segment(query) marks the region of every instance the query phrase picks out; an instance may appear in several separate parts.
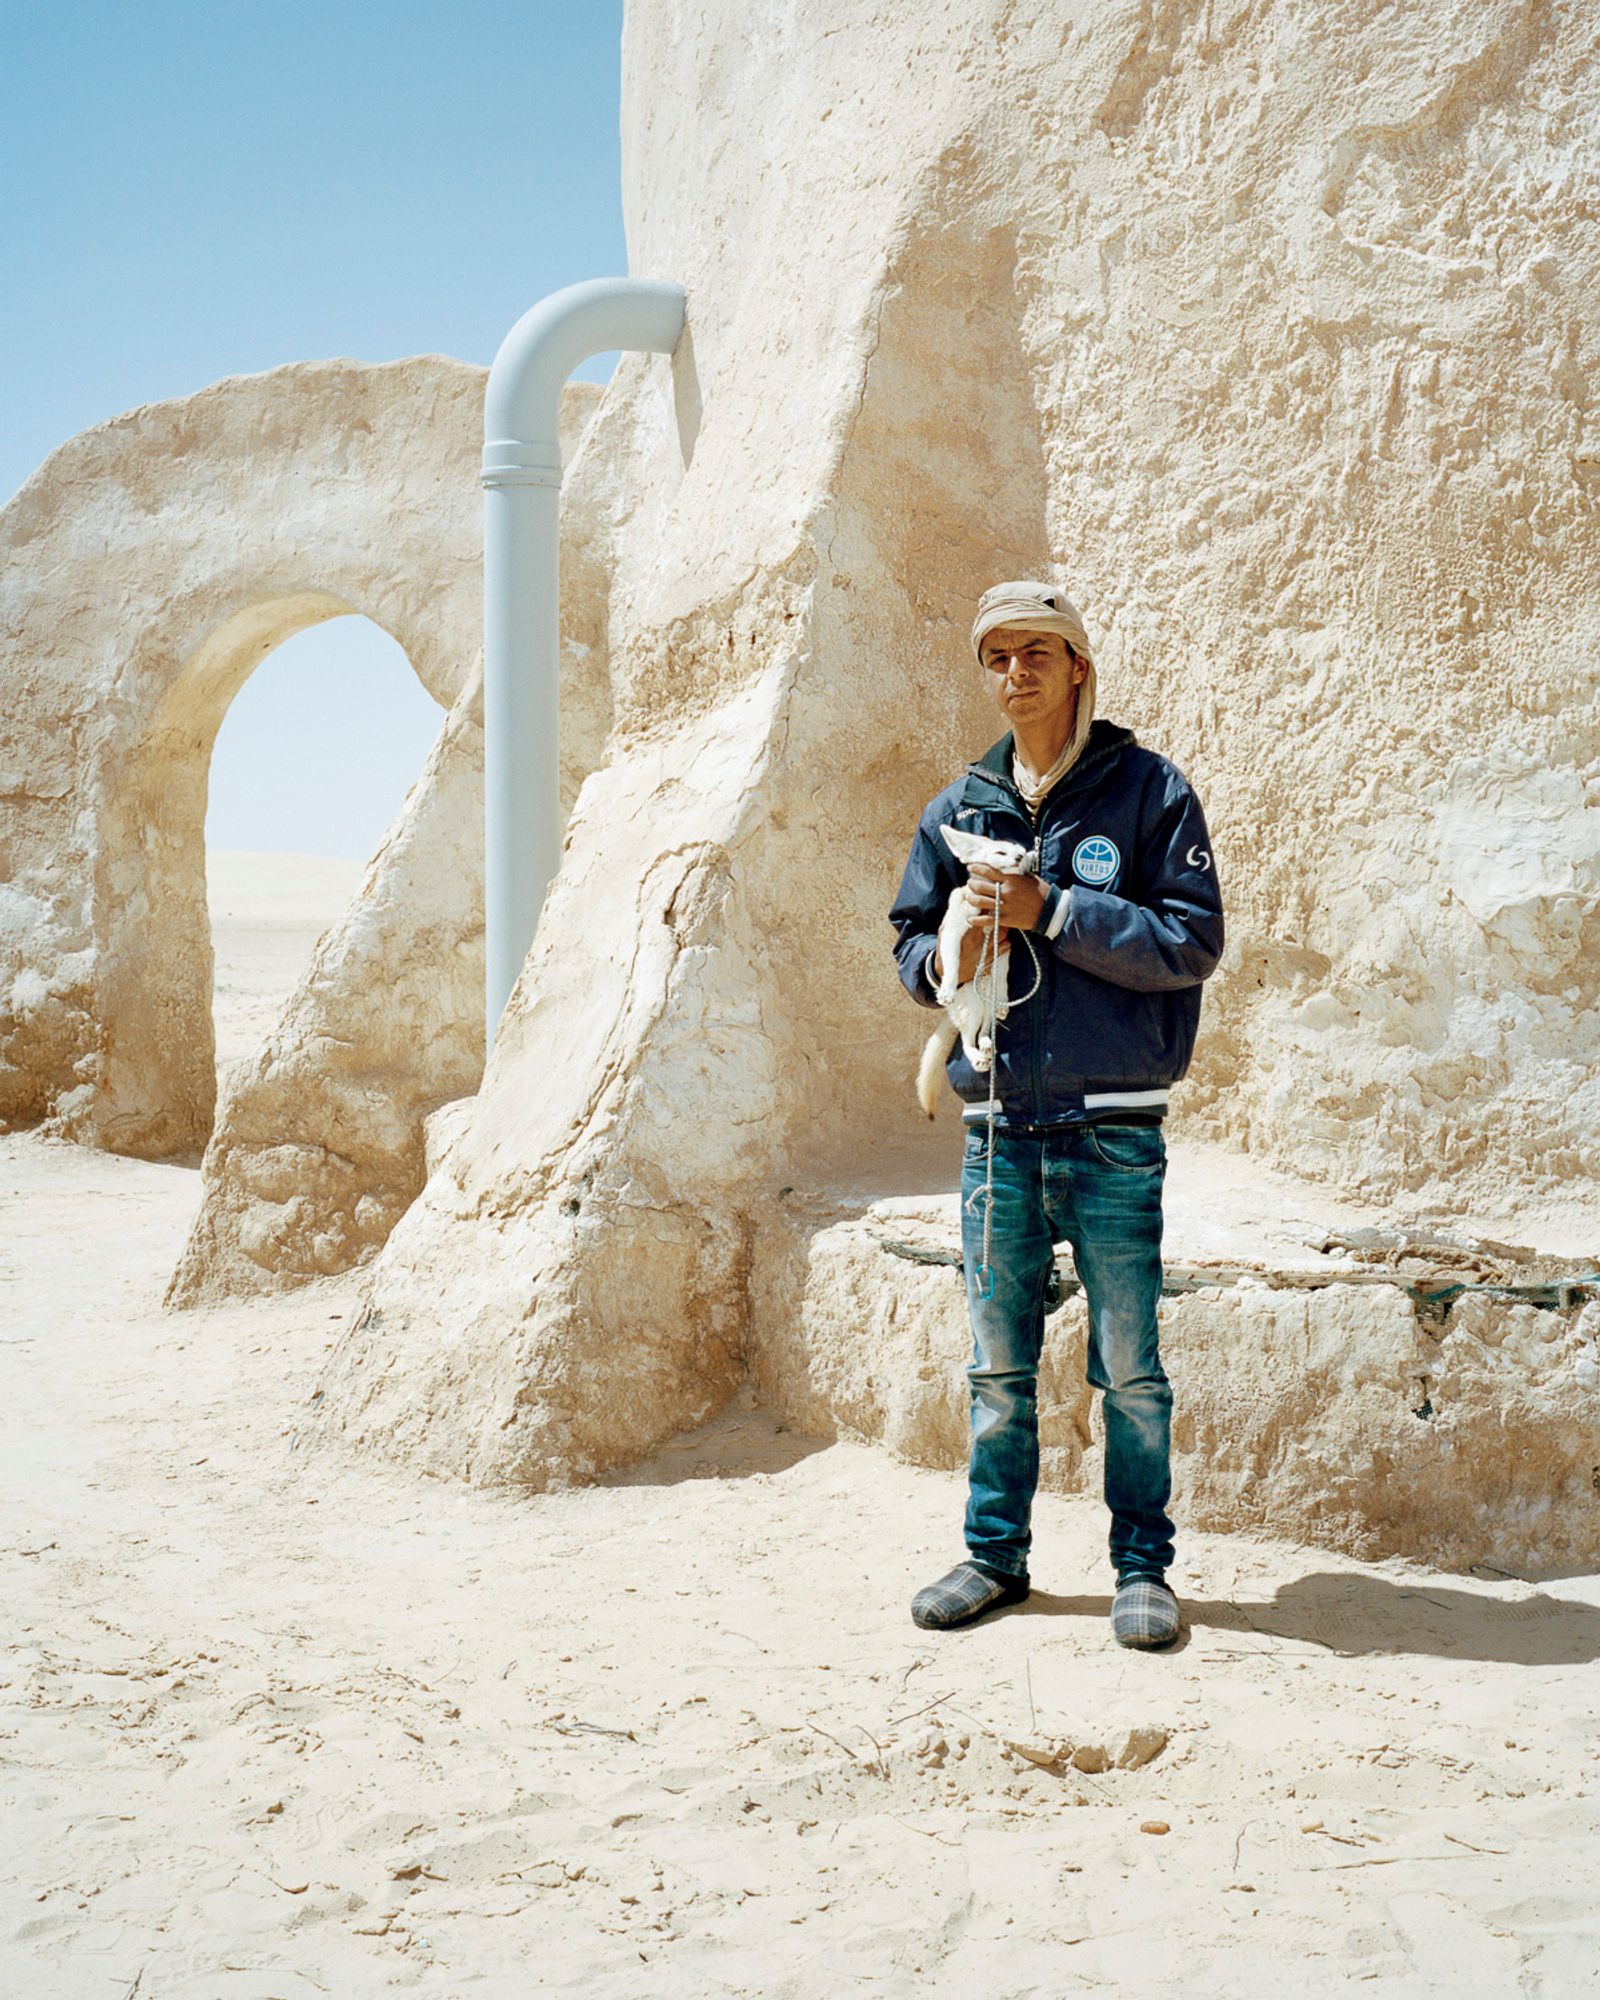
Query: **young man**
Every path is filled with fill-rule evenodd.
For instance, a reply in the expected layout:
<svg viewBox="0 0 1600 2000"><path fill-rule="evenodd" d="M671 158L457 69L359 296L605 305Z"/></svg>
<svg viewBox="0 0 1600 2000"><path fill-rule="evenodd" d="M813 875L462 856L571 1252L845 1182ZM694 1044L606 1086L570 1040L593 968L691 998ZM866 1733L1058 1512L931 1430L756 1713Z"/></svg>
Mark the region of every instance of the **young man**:
<svg viewBox="0 0 1600 2000"><path fill-rule="evenodd" d="M956 1626L1029 1594L1030 1515L1039 1471L1036 1380L1057 1241L1069 1242L1089 1311L1088 1383L1102 1391L1115 1637L1127 1646L1163 1646L1178 1633L1179 1605L1164 1576L1175 1552L1169 1515L1171 1391L1158 1350L1165 1111L1171 1086L1189 1068L1205 981L1223 952L1224 928L1216 865L1200 802L1181 772L1122 727L1095 716L1095 667L1079 610L1053 583L999 583L981 597L971 639L992 696L1011 730L923 811L891 916L899 975L915 1000L936 1007L938 930L952 889L967 879L980 915L961 943L959 981L969 981L989 959L996 920L1000 945L1009 945L1009 1010L996 1032L993 1158L989 1148L991 1076L975 1070L957 1039L946 1072L963 1104L962 1256L973 1337L969 1490L964 1526L968 1558L914 1597L911 1616L920 1627ZM1009 874L958 864L939 829L947 824L1028 848L1031 872Z"/></svg>

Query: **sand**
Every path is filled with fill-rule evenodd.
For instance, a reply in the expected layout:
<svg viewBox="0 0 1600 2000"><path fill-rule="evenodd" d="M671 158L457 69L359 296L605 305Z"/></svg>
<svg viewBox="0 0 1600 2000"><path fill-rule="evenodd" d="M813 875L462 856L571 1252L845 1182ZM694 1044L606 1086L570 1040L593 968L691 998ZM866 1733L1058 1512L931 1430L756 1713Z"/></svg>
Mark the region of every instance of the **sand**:
<svg viewBox="0 0 1600 2000"><path fill-rule="evenodd" d="M303 1994L909 1996L1279 1992L1573 1994L1598 1981L1600 1579L1449 1575L1401 1561L1365 1565L1283 1542L1179 1532L1187 1632L1165 1655L1129 1654L1109 1639L1104 1509L1046 1494L1036 1508L1033 1598L962 1632L921 1633L907 1616L912 1592L959 1558L963 1482L860 1444L796 1437L742 1395L711 1425L598 1487L527 1497L417 1479L404 1469L306 1456L298 1434L319 1362L360 1290L353 1276L251 1303L169 1315L158 1303L198 1199L197 1174L18 1135L0 1139L5 1634L0 1990L38 2000L254 2000ZM233 1008L269 1004L317 927L290 914L274 948L218 969ZM261 943L260 906L232 919Z"/></svg>
<svg viewBox="0 0 1600 2000"><path fill-rule="evenodd" d="M300 854L261 853L210 848L206 854L207 889L214 949L213 1016L219 1076L258 1047L274 1024L284 1001L322 933L341 916L359 887L366 863Z"/></svg>

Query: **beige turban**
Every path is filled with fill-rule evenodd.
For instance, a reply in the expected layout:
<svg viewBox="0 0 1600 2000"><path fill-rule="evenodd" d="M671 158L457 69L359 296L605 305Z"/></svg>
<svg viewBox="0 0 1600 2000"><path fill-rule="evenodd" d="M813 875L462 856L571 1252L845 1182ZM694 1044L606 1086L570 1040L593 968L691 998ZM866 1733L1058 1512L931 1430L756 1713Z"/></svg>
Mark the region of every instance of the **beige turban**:
<svg viewBox="0 0 1600 2000"><path fill-rule="evenodd" d="M1076 605L1057 587L1049 583L1025 580L1000 583L983 592L972 631L972 646L982 665L981 642L989 632L1006 625L1057 633L1063 637L1074 653L1092 667L1094 663L1083 621Z"/></svg>

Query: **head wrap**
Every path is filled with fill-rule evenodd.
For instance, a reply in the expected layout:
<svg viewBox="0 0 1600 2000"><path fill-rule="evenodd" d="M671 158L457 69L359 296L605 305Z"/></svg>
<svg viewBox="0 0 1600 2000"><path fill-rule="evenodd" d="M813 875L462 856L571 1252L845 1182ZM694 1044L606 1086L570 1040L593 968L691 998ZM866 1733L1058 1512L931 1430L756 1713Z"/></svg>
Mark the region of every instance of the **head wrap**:
<svg viewBox="0 0 1600 2000"><path fill-rule="evenodd" d="M1056 586L1047 582L1025 580L1000 583L982 593L972 631L972 645L981 666L983 638L1002 626L1060 634L1071 652L1085 663L1087 671L1078 686L1074 726L1071 736L1048 771L1034 774L1024 766L1013 744L1013 780L1033 814L1054 785L1078 759L1087 739L1096 708L1096 668L1079 608Z"/></svg>
<svg viewBox="0 0 1600 2000"><path fill-rule="evenodd" d="M1094 660L1079 608L1059 588L1051 583L1025 580L1000 583L982 593L972 631L972 646L982 665L981 642L988 633L1002 626L1014 625L1026 629L1059 633L1077 656L1093 667Z"/></svg>

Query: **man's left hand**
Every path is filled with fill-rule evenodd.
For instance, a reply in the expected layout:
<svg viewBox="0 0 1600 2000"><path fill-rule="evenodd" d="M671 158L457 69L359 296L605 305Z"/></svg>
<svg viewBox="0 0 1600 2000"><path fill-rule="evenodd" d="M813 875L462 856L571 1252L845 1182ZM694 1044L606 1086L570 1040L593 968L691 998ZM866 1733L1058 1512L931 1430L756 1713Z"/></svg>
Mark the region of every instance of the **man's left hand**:
<svg viewBox="0 0 1600 2000"><path fill-rule="evenodd" d="M1047 892L1038 875L1001 873L983 863L974 863L970 868L967 886L986 930L991 923L996 901L1002 926L1025 930L1033 930L1047 902Z"/></svg>

